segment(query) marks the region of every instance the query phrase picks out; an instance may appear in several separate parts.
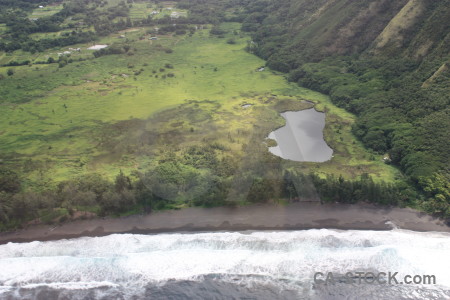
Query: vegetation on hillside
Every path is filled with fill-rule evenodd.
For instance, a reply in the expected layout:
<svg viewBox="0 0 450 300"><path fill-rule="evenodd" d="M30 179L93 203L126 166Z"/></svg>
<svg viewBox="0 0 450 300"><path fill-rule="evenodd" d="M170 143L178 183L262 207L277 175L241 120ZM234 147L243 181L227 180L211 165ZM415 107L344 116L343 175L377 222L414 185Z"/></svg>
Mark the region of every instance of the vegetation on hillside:
<svg viewBox="0 0 450 300"><path fill-rule="evenodd" d="M329 1L268 1L262 0L249 3L246 7L242 28L252 33L253 40L248 46L248 50L265 59L269 67L289 74L288 79L308 88L328 94L333 103L359 116L352 131L368 148L387 155L390 162L400 167L410 179L426 196L431 205L442 203L449 204L448 192L450 175L448 165L450 158L450 73L446 67L450 61L450 26L447 21L450 17L450 1L397 1L373 0L369 2ZM430 194L428 185L435 180L441 191ZM415 10L402 8L406 5L415 5Z"/></svg>
<svg viewBox="0 0 450 300"><path fill-rule="evenodd" d="M353 203L358 201L416 207L443 217L449 217L449 90L448 23L438 21L447 19L450 10L444 4L423 2L415 12L411 27L398 29L405 12L399 14L408 1L371 0L370 4L352 1L272 0L189 0L173 2L154 2L103 0L48 2L0 0L0 162L0 231L32 222L51 223L97 215L119 215L171 208L305 200ZM334 151L334 158L324 163L299 163L280 159L267 152L267 134L284 124L279 112L313 107L326 113L325 139ZM110 45L97 51L86 49L94 43ZM269 68L258 71L265 62L249 52L263 58ZM284 72L290 83L273 70Z"/></svg>

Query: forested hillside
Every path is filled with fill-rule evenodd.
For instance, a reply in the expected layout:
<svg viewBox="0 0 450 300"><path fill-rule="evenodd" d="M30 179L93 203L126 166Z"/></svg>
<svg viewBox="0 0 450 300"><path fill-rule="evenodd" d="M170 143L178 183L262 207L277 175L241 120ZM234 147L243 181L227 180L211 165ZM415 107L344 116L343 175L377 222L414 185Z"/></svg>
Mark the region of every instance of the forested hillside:
<svg viewBox="0 0 450 300"><path fill-rule="evenodd" d="M399 166L436 206L446 207L449 201L450 121L449 113L450 87L449 55L450 43L450 1L403 0L399 1L378 0L362 1L338 0L278 0L258 0L247 3L242 28L252 33L253 40L248 46L248 50L265 59L269 67L289 74L289 79L303 86L329 94L334 103L358 115L358 120L353 129L354 133L368 147L379 153L386 153L392 163Z"/></svg>
<svg viewBox="0 0 450 300"><path fill-rule="evenodd" d="M419 0L182 0L178 1L120 0L64 0L58 1L0 0L0 231L23 226L31 222L51 223L93 216L118 215L192 206L236 205L255 202L315 200L350 203L361 201L389 205L410 206L446 218L450 217L450 150L450 33L450 0L433 1ZM323 163L295 162L271 155L268 149L274 140L266 139L269 133L284 124L280 112L313 108L326 112L325 140L333 150L333 158Z"/></svg>

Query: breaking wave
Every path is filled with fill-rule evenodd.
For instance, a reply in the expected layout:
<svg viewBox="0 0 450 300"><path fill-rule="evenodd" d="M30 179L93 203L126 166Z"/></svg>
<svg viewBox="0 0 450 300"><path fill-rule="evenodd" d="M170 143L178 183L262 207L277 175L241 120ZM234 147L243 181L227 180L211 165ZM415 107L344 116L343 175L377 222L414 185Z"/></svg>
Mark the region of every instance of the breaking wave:
<svg viewBox="0 0 450 300"><path fill-rule="evenodd" d="M16 299L61 299L67 297L74 299L128 299L150 297L154 299L229 298L272 299L281 297L287 299L336 299L377 298L416 299L420 298L439 299L450 297L450 262L447 258L450 251L450 235L446 233L421 233L402 230L384 231L323 230L259 232L231 232L150 235L120 234L93 238L89 237L45 242L11 243L0 246L0 298ZM342 274L359 270L377 272L399 272L399 278L405 275L434 275L437 281L436 285L355 285L340 283L329 285L313 282L314 272Z"/></svg>

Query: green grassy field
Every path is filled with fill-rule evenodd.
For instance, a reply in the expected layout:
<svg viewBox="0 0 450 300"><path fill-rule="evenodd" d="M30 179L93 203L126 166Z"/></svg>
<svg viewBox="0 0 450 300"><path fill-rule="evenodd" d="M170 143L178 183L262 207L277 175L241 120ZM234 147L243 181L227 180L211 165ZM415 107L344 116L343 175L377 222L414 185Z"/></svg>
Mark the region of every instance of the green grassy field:
<svg viewBox="0 0 450 300"><path fill-rule="evenodd" d="M53 15L58 12L63 8L63 5L53 4L55 5L51 5L45 6L41 8L37 8L34 10L33 11L30 16L31 19L45 17Z"/></svg>
<svg viewBox="0 0 450 300"><path fill-rule="evenodd" d="M137 20L147 18L147 16L151 14L151 12L157 9L157 6L149 3L141 2L143 3L134 3L130 9L130 13L129 14L131 20Z"/></svg>
<svg viewBox="0 0 450 300"><path fill-rule="evenodd" d="M335 151L333 160L325 163L301 163L287 162L286 168L302 168L322 174L343 174L347 179L368 172L378 179L392 181L401 178L396 168L383 164L381 156L368 153L349 131L355 117L332 104L327 96L288 83L283 76L267 69L261 73L256 70L266 62L244 51L248 38L236 36L230 32L239 28L239 24L229 23L222 26L229 32L226 38L211 37L207 29L198 31L192 36L159 36L157 40L149 40L145 28L136 28L112 35L97 42L97 44L123 43L119 36L124 34L132 49L126 54L104 56L94 59L88 45L74 45L69 48L82 48L81 52L70 54L75 61L60 69L57 64L13 67L15 74L0 81L0 91L3 96L0 102L0 158L3 163L22 171L29 186L41 186L46 182L62 180L94 171L113 179L121 169L128 173L136 169L145 169L169 147L171 151L179 152L189 145L215 141L221 143L242 160L249 155L242 146L248 144L257 131L261 143L269 132L284 124L278 113L289 108L307 108L300 100L306 99L316 103L316 108L327 112L326 140ZM51 56L57 58L57 52L68 51L68 47L32 55L18 51L10 55L0 54L0 60L44 60ZM148 144L144 145L143 133L156 135ZM237 44L227 44L227 38L233 36ZM242 109L241 104L253 104L252 108ZM10 67L0 68L0 74L5 74ZM81 61L77 58L90 59Z"/></svg>
<svg viewBox="0 0 450 300"><path fill-rule="evenodd" d="M185 10L176 8L176 2L167 1L163 1L158 4L149 2L134 2L130 9L129 16L132 21L144 19L151 15L155 19L162 18L166 16L170 16L173 14L186 17L188 12ZM157 12L157 14L152 14L152 12Z"/></svg>

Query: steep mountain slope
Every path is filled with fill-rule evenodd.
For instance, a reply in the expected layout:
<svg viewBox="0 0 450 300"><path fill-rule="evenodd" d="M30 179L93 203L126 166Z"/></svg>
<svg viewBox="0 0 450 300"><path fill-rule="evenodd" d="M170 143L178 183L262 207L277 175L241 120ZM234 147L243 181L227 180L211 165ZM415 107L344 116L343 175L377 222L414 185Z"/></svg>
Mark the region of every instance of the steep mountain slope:
<svg viewBox="0 0 450 300"><path fill-rule="evenodd" d="M290 0L280 1L264 1L270 3L262 9L260 5L253 3L247 6L248 15L245 20L243 30L255 31L254 40L259 46L257 54L266 58L273 63L278 59L272 55L286 55L288 51L295 52L296 59L289 68L295 67L295 63L306 61L317 60L329 55L340 55L359 54L367 51L373 55L404 55L415 58L422 59L435 51L442 55L448 55L450 8L450 1L401 0L397 1L380 0L362 1L340 0L317 1L305 0L296 1Z"/></svg>

